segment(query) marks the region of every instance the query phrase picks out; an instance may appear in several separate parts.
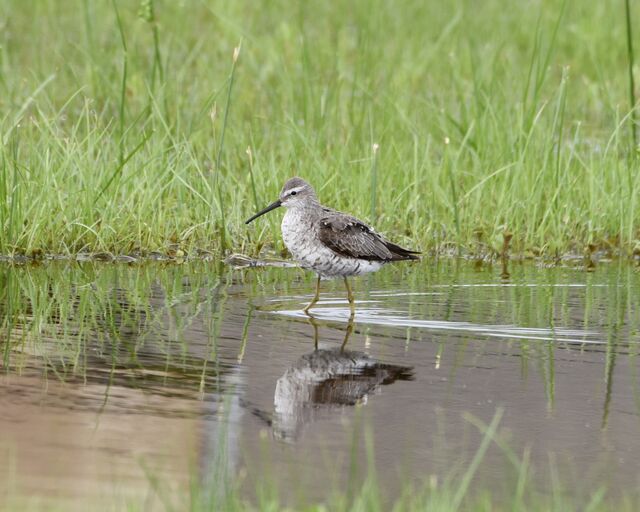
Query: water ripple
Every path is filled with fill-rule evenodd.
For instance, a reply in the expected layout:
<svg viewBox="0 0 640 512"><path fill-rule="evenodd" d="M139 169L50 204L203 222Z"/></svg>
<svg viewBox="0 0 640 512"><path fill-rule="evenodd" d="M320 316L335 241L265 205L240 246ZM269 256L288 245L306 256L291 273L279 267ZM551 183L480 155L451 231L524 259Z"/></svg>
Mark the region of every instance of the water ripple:
<svg viewBox="0 0 640 512"><path fill-rule="evenodd" d="M509 324L483 324L470 322L423 319L411 317L398 311L391 311L387 309L358 307L354 319L355 323L403 328L414 328L438 331L456 331L480 334L487 337L493 337L542 341L553 341L574 344L605 345L606 341L602 340L599 332L559 327L555 328L531 327L525 327ZM345 322L349 322L350 312L349 308L325 307L320 307L311 311L317 320ZM297 309L295 310L282 310L270 311L275 314L295 318L308 318L304 311ZM330 300L319 304L335 304L336 300Z"/></svg>

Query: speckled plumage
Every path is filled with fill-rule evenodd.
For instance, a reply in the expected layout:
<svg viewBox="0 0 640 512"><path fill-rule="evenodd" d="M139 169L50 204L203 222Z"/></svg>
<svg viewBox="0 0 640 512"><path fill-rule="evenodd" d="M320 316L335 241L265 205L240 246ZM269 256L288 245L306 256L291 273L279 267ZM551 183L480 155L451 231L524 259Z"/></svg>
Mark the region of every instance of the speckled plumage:
<svg viewBox="0 0 640 512"><path fill-rule="evenodd" d="M366 259L361 259L350 256L342 255L321 239L322 233L326 233L329 228L323 225L323 218L319 217L315 211L307 211L303 209L289 209L284 216L281 225L283 239L286 246L293 256L303 267L314 271L323 278L330 278L351 276L379 270L384 262ZM335 238L327 237L327 241Z"/></svg>
<svg viewBox="0 0 640 512"><path fill-rule="evenodd" d="M281 227L284 242L293 256L304 267L314 271L323 278L343 277L362 274L379 270L384 263L403 260L418 259L415 252L406 250L390 242L357 218L324 206L319 203L312 188L300 178L293 178L284 185L281 195L286 197L287 192L302 187L308 187L309 193L304 201L289 207L282 221Z"/></svg>
<svg viewBox="0 0 640 512"><path fill-rule="evenodd" d="M314 271L322 278L346 277L377 271L386 263L397 261L418 259L417 252L405 249L389 241L363 222L352 216L321 205L312 187L299 177L293 177L284 184L279 199L249 219L247 224L263 214L280 206L286 207L287 211L282 221L281 227L284 243L293 256L303 267ZM316 296L307 310L318 300L319 289L317 289ZM345 280L349 294L349 302L353 300L347 283Z"/></svg>

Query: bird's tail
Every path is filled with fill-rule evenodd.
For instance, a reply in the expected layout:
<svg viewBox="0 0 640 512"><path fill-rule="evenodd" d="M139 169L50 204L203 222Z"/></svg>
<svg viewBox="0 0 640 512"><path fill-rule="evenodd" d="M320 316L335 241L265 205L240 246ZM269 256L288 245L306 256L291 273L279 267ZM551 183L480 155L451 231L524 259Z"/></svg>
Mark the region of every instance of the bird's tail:
<svg viewBox="0 0 640 512"><path fill-rule="evenodd" d="M387 241L385 244L387 248L392 254L392 261L411 260L418 260L421 258L418 256L421 252L405 249L397 245Z"/></svg>

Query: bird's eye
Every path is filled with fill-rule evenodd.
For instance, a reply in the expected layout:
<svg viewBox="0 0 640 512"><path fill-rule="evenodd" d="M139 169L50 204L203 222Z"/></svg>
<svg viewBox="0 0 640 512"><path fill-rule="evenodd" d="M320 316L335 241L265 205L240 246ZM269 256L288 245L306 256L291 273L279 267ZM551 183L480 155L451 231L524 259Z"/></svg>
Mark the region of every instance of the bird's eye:
<svg viewBox="0 0 640 512"><path fill-rule="evenodd" d="M296 191L292 191L290 194L291 196L295 196L297 193Z"/></svg>

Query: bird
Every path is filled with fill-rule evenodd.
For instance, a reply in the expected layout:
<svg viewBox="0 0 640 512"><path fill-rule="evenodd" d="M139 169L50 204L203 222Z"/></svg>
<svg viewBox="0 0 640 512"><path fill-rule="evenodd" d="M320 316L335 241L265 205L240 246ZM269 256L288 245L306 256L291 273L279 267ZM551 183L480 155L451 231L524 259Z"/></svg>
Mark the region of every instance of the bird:
<svg viewBox="0 0 640 512"><path fill-rule="evenodd" d="M259 217L279 207L287 208L281 224L282 237L285 245L293 257L303 268L314 271L317 275L316 292L312 300L303 310L307 314L320 298L320 285L321 279L343 278L352 316L355 310L355 300L347 277L378 271L386 263L409 260L418 260L419 251L405 249L391 242L364 222L350 215L325 206L320 203L313 187L301 177L292 177L285 182L278 199L248 219L244 224L248 224Z"/></svg>

